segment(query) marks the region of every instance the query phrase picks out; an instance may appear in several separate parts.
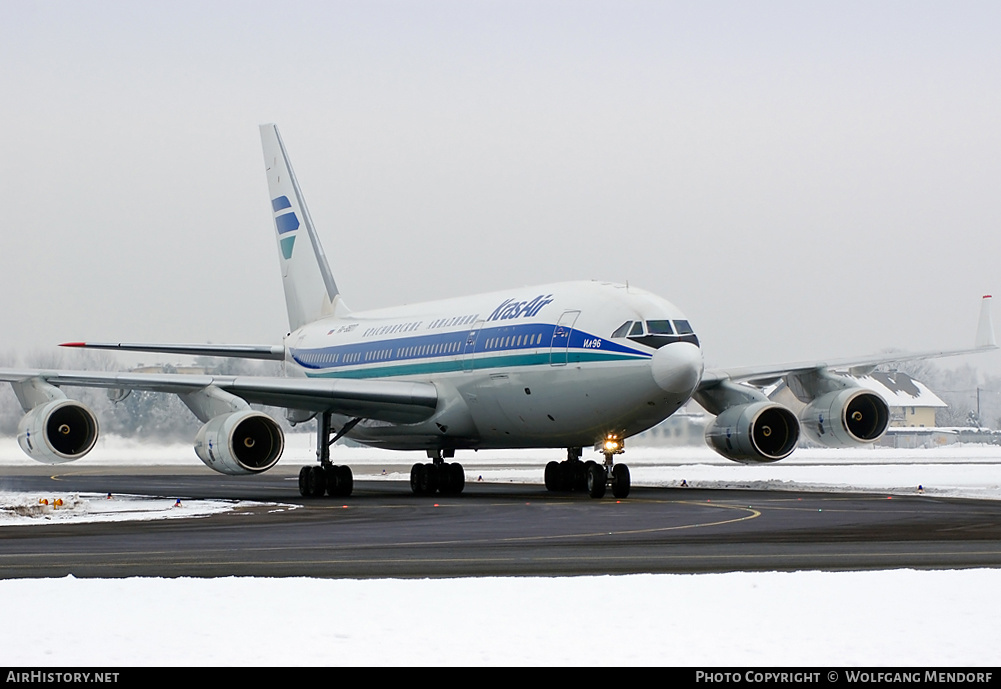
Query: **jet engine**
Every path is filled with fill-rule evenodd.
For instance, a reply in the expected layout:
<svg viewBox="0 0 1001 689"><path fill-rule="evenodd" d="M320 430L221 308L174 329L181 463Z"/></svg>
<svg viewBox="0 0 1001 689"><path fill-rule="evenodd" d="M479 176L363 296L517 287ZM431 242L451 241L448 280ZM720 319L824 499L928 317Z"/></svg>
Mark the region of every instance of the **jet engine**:
<svg viewBox="0 0 1001 689"><path fill-rule="evenodd" d="M708 426L705 433L706 442L717 452L731 460L742 463L766 463L781 460L790 454L796 448L799 436L799 424L794 413L784 406L766 401L728 407L720 412L713 423Z"/></svg>
<svg viewBox="0 0 1001 689"><path fill-rule="evenodd" d="M887 404L879 394L857 387L826 393L814 400L801 411L799 418L806 433L811 440L828 447L836 448L874 442L883 436L889 424L890 412Z"/></svg>
<svg viewBox="0 0 1001 689"><path fill-rule="evenodd" d="M79 402L64 398L43 403L30 410L22 419L18 427L18 442L23 451L37 461L48 464L59 464L79 459L88 453L95 445L99 434L98 420L91 410Z"/></svg>
<svg viewBox="0 0 1001 689"><path fill-rule="evenodd" d="M281 456L284 445L283 431L269 415L248 409L213 417L200 429L196 437L194 448L197 455L208 467L218 472L231 475L254 474L266 471L274 466Z"/></svg>

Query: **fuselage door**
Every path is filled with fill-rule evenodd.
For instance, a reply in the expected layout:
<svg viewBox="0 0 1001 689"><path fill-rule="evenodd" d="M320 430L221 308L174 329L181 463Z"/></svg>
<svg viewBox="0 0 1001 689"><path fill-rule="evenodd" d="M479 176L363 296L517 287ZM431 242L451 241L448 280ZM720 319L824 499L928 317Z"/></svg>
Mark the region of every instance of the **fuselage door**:
<svg viewBox="0 0 1001 689"><path fill-rule="evenodd" d="M481 319L476 321L470 330L467 334L463 347L463 371L466 372L472 371L474 366L474 361L473 357L476 350L480 332L485 321Z"/></svg>
<svg viewBox="0 0 1001 689"><path fill-rule="evenodd" d="M551 342L550 360L552 366L563 366L567 364L568 360L568 350L574 325L581 312L578 310L571 310L563 313L556 325Z"/></svg>

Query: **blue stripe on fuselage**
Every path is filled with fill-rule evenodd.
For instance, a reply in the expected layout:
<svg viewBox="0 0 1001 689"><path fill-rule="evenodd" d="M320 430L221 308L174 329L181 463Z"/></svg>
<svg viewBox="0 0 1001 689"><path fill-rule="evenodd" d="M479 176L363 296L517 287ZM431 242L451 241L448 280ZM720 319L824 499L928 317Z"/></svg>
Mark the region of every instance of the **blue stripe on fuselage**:
<svg viewBox="0 0 1001 689"><path fill-rule="evenodd" d="M307 371L306 376L312 378L380 378L409 375L429 375L468 370L494 369L530 366L549 366L551 362L550 351L508 354L499 356L480 355L470 361L460 358L445 358L427 361L407 363L393 363L340 370L328 369L320 371ZM569 363L574 364L589 362L628 361L645 361L650 357L632 356L621 354L581 351L576 351L569 354Z"/></svg>
<svg viewBox="0 0 1001 689"><path fill-rule="evenodd" d="M569 362L630 358L648 358L652 354L573 329L568 340L561 330L558 335L554 324L529 323L517 325L484 327L478 330L465 330L377 340L317 348L292 348L291 354L294 361L309 371L327 371L332 375L369 364L389 365L446 359L465 359L472 356L476 362L473 367L481 368L480 360L487 356L511 361L507 366L550 364L551 349L561 355L566 350L569 354ZM416 371L396 370L395 365L389 375L408 375ZM446 370L462 370L460 361L455 367Z"/></svg>

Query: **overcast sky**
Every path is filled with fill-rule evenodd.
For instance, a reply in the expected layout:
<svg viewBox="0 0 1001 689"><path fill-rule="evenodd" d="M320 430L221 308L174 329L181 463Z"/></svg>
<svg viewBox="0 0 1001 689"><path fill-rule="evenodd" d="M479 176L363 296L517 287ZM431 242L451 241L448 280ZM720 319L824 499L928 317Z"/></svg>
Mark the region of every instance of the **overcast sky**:
<svg viewBox="0 0 1001 689"><path fill-rule="evenodd" d="M628 280L681 306L700 333L709 365L737 365L868 353L892 346L914 349L972 344L981 294L1001 291L1001 5L996 2L491 2L26 2L6 0L0 32L0 106L4 136L0 194L7 214L0 255L0 350L26 350L77 339L278 343L287 326L257 125L274 120L282 133L341 291L354 310L569 279Z"/></svg>

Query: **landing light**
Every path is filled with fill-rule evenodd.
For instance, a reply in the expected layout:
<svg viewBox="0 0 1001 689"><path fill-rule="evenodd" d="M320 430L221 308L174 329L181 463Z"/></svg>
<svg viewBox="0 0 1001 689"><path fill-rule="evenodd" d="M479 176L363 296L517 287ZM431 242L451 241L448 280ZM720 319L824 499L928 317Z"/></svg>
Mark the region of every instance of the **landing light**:
<svg viewBox="0 0 1001 689"><path fill-rule="evenodd" d="M621 438L614 434L607 434L603 441L594 448L607 454L618 454L624 452L624 444Z"/></svg>

